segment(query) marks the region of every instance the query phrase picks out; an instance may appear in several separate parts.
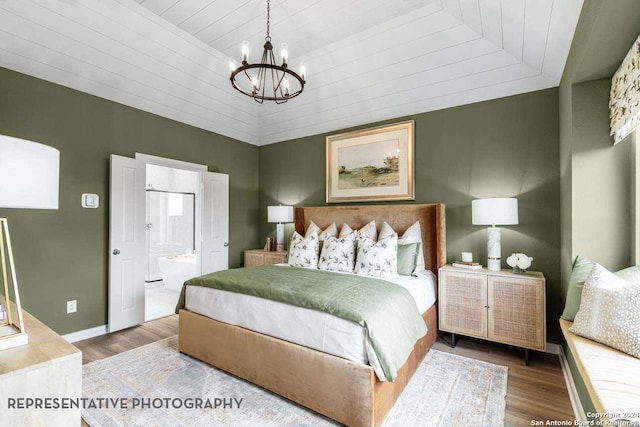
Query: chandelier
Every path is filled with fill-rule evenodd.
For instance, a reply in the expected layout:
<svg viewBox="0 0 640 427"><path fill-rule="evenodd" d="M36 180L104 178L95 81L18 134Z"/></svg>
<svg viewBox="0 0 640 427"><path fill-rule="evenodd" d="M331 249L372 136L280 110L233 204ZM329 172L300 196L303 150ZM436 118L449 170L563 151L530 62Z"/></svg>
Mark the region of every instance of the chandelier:
<svg viewBox="0 0 640 427"><path fill-rule="evenodd" d="M282 44L281 55L281 64L277 65L273 50L270 34L270 0L267 0L267 34L260 63L250 64L248 60L249 47L247 41L242 44L242 65L236 68L235 63L230 63L231 74L230 79L232 85L235 89L261 103L265 101L273 101L277 104L282 104L302 93L305 83L305 66L300 66L300 75L288 68L288 48L286 44Z"/></svg>

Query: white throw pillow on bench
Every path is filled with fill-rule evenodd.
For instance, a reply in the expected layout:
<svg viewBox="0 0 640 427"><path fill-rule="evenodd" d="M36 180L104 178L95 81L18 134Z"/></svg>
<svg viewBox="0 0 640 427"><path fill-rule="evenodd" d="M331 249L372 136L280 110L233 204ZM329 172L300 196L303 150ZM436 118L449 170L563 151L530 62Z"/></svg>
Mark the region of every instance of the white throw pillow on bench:
<svg viewBox="0 0 640 427"><path fill-rule="evenodd" d="M595 264L584 285L580 307L573 324L569 329L570 332L601 343L636 357L640 359L640 284L629 283L607 270L599 264Z"/></svg>

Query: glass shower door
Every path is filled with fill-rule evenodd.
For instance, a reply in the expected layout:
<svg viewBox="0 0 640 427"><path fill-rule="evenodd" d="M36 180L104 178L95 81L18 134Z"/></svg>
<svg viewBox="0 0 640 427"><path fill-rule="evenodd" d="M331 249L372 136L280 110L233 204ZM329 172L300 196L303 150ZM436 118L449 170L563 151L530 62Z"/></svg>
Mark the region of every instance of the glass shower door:
<svg viewBox="0 0 640 427"><path fill-rule="evenodd" d="M195 195L191 193L184 193L166 192L154 190L147 190L146 194L147 200L147 239L148 257L146 281L151 282L165 280L165 287L167 287L167 281L176 269L188 267L189 273L193 263L193 273L191 277L195 276ZM163 264L166 268L163 275Z"/></svg>

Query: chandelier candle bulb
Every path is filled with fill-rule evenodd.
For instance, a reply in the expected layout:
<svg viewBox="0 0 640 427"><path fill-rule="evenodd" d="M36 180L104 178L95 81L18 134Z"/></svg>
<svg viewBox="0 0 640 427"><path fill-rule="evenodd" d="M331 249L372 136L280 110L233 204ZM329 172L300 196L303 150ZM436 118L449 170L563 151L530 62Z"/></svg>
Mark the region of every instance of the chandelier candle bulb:
<svg viewBox="0 0 640 427"><path fill-rule="evenodd" d="M246 41L242 43L242 62L244 63L248 62L249 47L248 42L247 43Z"/></svg>
<svg viewBox="0 0 640 427"><path fill-rule="evenodd" d="M235 63L234 61L230 61L229 66L230 70L233 71L237 68Z"/></svg>
<svg viewBox="0 0 640 427"><path fill-rule="evenodd" d="M302 65L300 68L300 75L303 80L305 80L306 72L306 66Z"/></svg>
<svg viewBox="0 0 640 427"><path fill-rule="evenodd" d="M281 57L283 66L287 66L286 65L288 61L288 45L286 44L282 44L281 51Z"/></svg>

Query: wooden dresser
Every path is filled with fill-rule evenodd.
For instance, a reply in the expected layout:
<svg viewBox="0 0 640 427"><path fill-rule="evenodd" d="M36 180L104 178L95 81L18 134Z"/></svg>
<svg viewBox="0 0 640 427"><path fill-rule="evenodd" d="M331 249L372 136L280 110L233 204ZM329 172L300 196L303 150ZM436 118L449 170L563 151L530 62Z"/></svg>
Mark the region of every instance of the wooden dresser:
<svg viewBox="0 0 640 427"><path fill-rule="evenodd" d="M455 334L460 334L516 346L524 348L527 364L529 349L546 351L546 283L543 273L529 271L524 274L515 274L509 270L491 271L486 269L478 270L468 270L447 265L439 269L439 307L439 330L452 333L452 345L455 346Z"/></svg>
<svg viewBox="0 0 640 427"><path fill-rule="evenodd" d="M245 251L244 256L244 267L250 267L254 266L275 264L287 262L287 251L273 252L266 252L262 249L254 249Z"/></svg>
<svg viewBox="0 0 640 427"><path fill-rule="evenodd" d="M82 352L28 313L23 310L25 329L28 335L29 344L0 351L0 426L81 426L81 410L76 407L72 409L37 409L33 407L21 409L19 403L9 408L9 399L27 398L58 399L80 399L82 392Z"/></svg>

